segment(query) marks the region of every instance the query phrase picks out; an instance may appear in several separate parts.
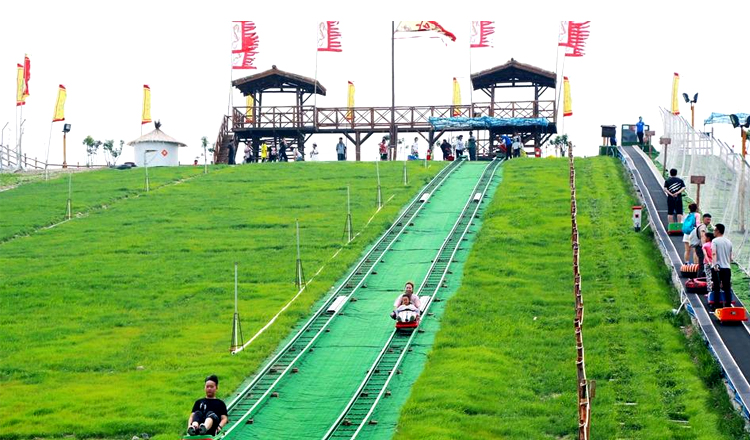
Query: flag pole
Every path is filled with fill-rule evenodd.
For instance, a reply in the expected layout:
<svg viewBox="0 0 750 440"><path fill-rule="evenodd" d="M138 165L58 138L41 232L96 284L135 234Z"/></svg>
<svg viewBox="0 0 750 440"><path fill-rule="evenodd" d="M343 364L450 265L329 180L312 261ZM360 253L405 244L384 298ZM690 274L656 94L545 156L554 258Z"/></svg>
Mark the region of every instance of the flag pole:
<svg viewBox="0 0 750 440"><path fill-rule="evenodd" d="M233 64L232 51L232 43L233 39L232 26L230 26L230 58L229 56L230 62L230 67L229 71L230 75L229 90L228 106L227 115L231 117L232 113L231 112L233 98L232 89Z"/></svg>
<svg viewBox="0 0 750 440"><path fill-rule="evenodd" d="M22 158L22 145L23 123L23 106L21 106L20 113L20 117L19 119L20 123L18 132L17 155L17 165L16 170L24 170Z"/></svg>
<svg viewBox="0 0 750 440"><path fill-rule="evenodd" d="M315 61L314 84L314 94L313 96L314 100L313 105L315 110L313 111L317 111L317 88L318 58L318 50L317 35L317 31L316 33L316 40ZM318 30L320 25L318 23ZM314 118L315 121L318 118Z"/></svg>
<svg viewBox="0 0 750 440"><path fill-rule="evenodd" d="M47 181L49 180L48 169L49 158L49 154L51 139L51 135L53 127L54 121L50 124L49 136L48 139L48 143L45 162L45 180Z"/></svg>
<svg viewBox="0 0 750 440"><path fill-rule="evenodd" d="M16 130L14 134L15 134L16 138L16 144L15 148L16 152L16 157L18 163L18 133L19 132L18 127L19 124L18 109L19 106L17 101L16 105L15 114L15 120ZM10 159L10 152L9 150L8 155L9 161ZM17 86L16 88L16 94L17 92ZM10 168L10 163L9 166Z"/></svg>
<svg viewBox="0 0 750 440"><path fill-rule="evenodd" d="M395 118L395 21L392 21L392 27L391 31L392 41L391 47L392 51L392 95L391 118L391 125L390 129L391 135L390 143L391 151L393 156L391 160L396 160L396 141Z"/></svg>
<svg viewBox="0 0 750 440"><path fill-rule="evenodd" d="M474 117L473 106L473 87L471 83L472 63L472 58L471 35L472 30L471 25L471 21L470 25L469 48L469 79L470 101L470 106L469 117Z"/></svg>

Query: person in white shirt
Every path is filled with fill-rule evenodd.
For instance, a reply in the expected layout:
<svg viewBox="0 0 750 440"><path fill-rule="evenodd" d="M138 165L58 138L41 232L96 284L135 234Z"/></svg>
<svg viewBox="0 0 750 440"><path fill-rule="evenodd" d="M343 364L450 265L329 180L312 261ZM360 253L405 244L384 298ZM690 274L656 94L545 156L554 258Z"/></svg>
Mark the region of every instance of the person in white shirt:
<svg viewBox="0 0 750 440"><path fill-rule="evenodd" d="M522 146L520 136L516 136L512 145L513 149L513 157L516 158L520 157L520 153Z"/></svg>
<svg viewBox="0 0 750 440"><path fill-rule="evenodd" d="M724 224L716 224L714 230L715 237L712 242L712 256L713 266L712 274L713 290L716 301L716 308L721 308L723 302L723 307L731 307L732 294L731 283L732 243L724 236L725 228ZM725 295L723 298L719 298L721 289Z"/></svg>
<svg viewBox="0 0 750 440"><path fill-rule="evenodd" d="M311 161L315 161L316 160L318 155L317 144L315 143L314 142L312 146L312 150L310 153L310 159Z"/></svg>
<svg viewBox="0 0 750 440"><path fill-rule="evenodd" d="M418 138L419 137L415 137L414 140L414 142L411 148L411 154L415 159L419 157Z"/></svg>
<svg viewBox="0 0 750 440"><path fill-rule="evenodd" d="M407 281L404 288L404 292L399 295L395 300L393 306L394 310L391 314L392 319L397 319L398 315L398 309L402 304L403 300L402 299L403 296L409 296L409 305L413 306L416 310L415 312L418 318L421 312L421 305L419 297L414 293L414 283L411 281Z"/></svg>
<svg viewBox="0 0 750 440"><path fill-rule="evenodd" d="M457 160L463 157L463 154L465 147L463 139L463 135L459 135L456 142L456 158Z"/></svg>

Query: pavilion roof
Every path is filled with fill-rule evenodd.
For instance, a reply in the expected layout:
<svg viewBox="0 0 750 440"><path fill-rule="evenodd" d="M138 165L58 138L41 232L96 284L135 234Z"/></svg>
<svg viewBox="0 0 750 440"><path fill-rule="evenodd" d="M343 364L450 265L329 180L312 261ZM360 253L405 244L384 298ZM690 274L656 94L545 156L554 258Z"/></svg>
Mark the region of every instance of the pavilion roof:
<svg viewBox="0 0 750 440"><path fill-rule="evenodd" d="M494 85L509 84L513 86L527 87L538 86L555 88L556 82L556 73L542 69L538 67L527 64L521 63L512 58L507 63L471 75L471 79L474 90L481 89L494 86Z"/></svg>
<svg viewBox="0 0 750 440"><path fill-rule="evenodd" d="M327 91L318 81L308 77L280 70L274 64L271 69L256 74L241 78L232 81L232 85L237 88L246 96L250 94L269 89L278 89L282 91L288 88L290 92L298 88L308 93L316 93L325 96Z"/></svg>

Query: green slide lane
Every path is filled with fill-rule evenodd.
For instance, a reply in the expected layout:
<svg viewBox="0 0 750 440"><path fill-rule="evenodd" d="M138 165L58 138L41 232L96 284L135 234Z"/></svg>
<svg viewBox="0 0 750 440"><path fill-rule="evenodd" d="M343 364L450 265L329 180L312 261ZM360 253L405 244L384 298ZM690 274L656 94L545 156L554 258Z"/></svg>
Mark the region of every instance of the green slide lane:
<svg viewBox="0 0 750 440"><path fill-rule="evenodd" d="M330 332L323 335L316 343L312 352L301 358L297 366L299 372L290 376L275 389L279 396L271 399L254 414L253 422L231 435L232 439L320 439L344 408L393 330L395 322L388 317L394 301L407 280L413 280L418 286L426 274L434 257L457 219L487 163L475 162L463 164L430 198L429 202L384 258L373 270L376 274L368 279L366 286L355 292L356 301L348 303L341 314L330 325ZM398 391L393 398L384 400L381 408L390 420L390 429L380 425L377 438L391 437L398 410L408 394L406 383L412 383L419 373L438 321L433 319L425 328L429 331L419 336L414 352L418 356L407 356L403 370L408 373L397 381ZM468 251L467 245L457 258L462 261ZM451 280L460 280L460 273L454 272ZM436 307L433 311L438 314L442 307Z"/></svg>
<svg viewBox="0 0 750 440"><path fill-rule="evenodd" d="M431 350L437 333L440 328L443 314L448 301L458 289L463 276L464 265L474 243L476 236L482 225L482 214L488 207L502 178L503 167L499 166L496 171L494 178L487 190L483 200L484 205L465 238L466 240L457 251L446 280L447 287L441 290L439 296L441 301L433 303L428 311L434 316L429 316L420 324L420 328L425 331L416 336L411 346L412 352L408 353L400 367L401 373L393 377L388 388L391 393L389 397L381 401L373 413L371 419L376 420L378 424L366 424L357 439L375 439L380 440L391 439L394 434L400 413L401 408L409 396L412 386L422 371L427 360L428 354Z"/></svg>

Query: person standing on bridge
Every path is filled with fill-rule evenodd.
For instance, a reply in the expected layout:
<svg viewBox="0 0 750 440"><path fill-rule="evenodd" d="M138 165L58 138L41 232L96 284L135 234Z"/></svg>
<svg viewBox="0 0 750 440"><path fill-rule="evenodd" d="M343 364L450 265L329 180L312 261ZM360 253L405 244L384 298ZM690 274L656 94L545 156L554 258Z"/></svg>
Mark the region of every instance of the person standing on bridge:
<svg viewBox="0 0 750 440"><path fill-rule="evenodd" d="M637 124L636 125L636 132L639 144L643 146L644 140L644 127L645 125L642 120L642 117L639 116L639 120Z"/></svg>
<svg viewBox="0 0 750 440"><path fill-rule="evenodd" d="M188 425L187 434L192 435L205 434L214 435L224 427L228 422L228 413L225 403L221 400L216 398L216 393L219 381L217 375L211 375L206 378L204 388L206 397L198 400L194 403Z"/></svg>
<svg viewBox="0 0 750 440"><path fill-rule="evenodd" d="M338 158L338 161L345 161L346 159L346 146L343 141L343 140L342 136L341 138L340 136L338 144L336 146L336 150Z"/></svg>
<svg viewBox="0 0 750 440"><path fill-rule="evenodd" d="M477 142L474 136L472 131L470 131L468 140L467 145L469 156L470 161L476 161L476 152Z"/></svg>
<svg viewBox="0 0 750 440"><path fill-rule="evenodd" d="M712 269L713 281L713 290L715 299L718 299L720 290L724 290L723 307L731 307L732 296L731 285L732 244L724 235L726 227L722 224L716 224L714 231L715 237L712 242L713 270ZM717 301L717 308L721 308L721 302Z"/></svg>
<svg viewBox="0 0 750 440"><path fill-rule="evenodd" d="M665 181L664 186L664 190L667 196L668 218L668 223L674 223L674 218L676 215L678 224L682 222L683 207L682 204L682 193L686 190L686 186L683 180L677 177L677 170L674 168L670 170L670 178Z"/></svg>

